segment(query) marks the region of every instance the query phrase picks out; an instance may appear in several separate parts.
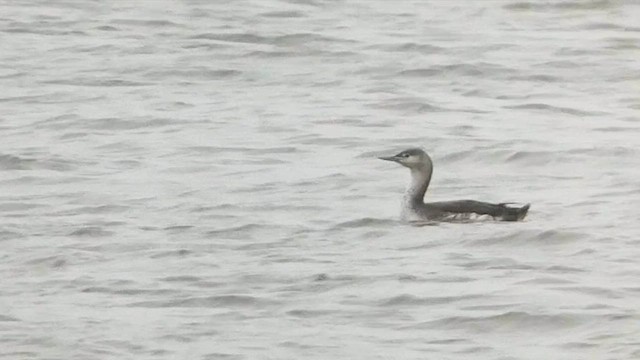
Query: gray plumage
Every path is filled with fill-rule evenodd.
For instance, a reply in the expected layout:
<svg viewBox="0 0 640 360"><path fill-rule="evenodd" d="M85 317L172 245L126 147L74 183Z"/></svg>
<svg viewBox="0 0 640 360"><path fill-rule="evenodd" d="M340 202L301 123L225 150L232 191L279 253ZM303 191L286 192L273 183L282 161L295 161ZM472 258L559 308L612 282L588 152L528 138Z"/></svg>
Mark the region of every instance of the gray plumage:
<svg viewBox="0 0 640 360"><path fill-rule="evenodd" d="M511 203L503 203L495 204L471 200L447 201L425 203L423 200L431 179L433 171L433 163L428 154L421 149L411 148L391 157L379 157L383 160L393 161L411 169L412 181L403 198L403 218L407 220L470 220L474 216L488 215L497 220L508 221L515 221L522 220L529 210L530 204L519 207L507 206Z"/></svg>

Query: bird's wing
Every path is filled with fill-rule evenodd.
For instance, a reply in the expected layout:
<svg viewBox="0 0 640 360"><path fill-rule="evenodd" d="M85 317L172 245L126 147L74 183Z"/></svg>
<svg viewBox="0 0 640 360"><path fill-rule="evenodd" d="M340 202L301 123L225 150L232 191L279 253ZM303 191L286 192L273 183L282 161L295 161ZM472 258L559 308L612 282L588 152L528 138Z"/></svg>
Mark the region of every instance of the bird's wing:
<svg viewBox="0 0 640 360"><path fill-rule="evenodd" d="M461 200L457 201L448 201L427 203L426 206L447 213L459 214L462 213L474 213L483 215L487 215L504 220L518 220L523 218L526 214L529 208L529 204L522 207L511 207L507 206L507 203L495 204L471 200Z"/></svg>
<svg viewBox="0 0 640 360"><path fill-rule="evenodd" d="M427 203L426 205L437 209L444 212L453 213L470 213L483 214L494 216L498 216L502 214L504 210L504 205L493 204L489 203L471 200L459 200L457 201L447 201Z"/></svg>

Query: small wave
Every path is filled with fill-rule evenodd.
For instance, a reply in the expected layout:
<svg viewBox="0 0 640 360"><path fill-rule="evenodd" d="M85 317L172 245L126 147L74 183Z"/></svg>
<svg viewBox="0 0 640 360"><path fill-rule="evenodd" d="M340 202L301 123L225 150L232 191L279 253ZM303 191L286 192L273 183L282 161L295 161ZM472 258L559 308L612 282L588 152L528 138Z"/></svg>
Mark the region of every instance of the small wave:
<svg viewBox="0 0 640 360"><path fill-rule="evenodd" d="M27 261L27 264L34 265L42 264L47 265L52 268L61 268L67 265L67 261L64 257L60 256L47 256L45 257L41 257Z"/></svg>
<svg viewBox="0 0 640 360"><path fill-rule="evenodd" d="M119 79L107 79L85 78L72 78L74 79L62 80L58 80L42 81L46 84L59 85L80 86L93 87L140 87L152 85L152 82L145 82L129 80Z"/></svg>
<svg viewBox="0 0 640 360"><path fill-rule="evenodd" d="M9 316L5 315L0 315L0 322L15 322L20 321L20 320L14 317Z"/></svg>
<svg viewBox="0 0 640 360"><path fill-rule="evenodd" d="M466 269L492 269L515 270L533 270L538 269L531 265L525 264L510 258L502 257L504 258L499 258L488 260L469 261L461 264L460 266Z"/></svg>
<svg viewBox="0 0 640 360"><path fill-rule="evenodd" d="M162 295L171 294L176 292L175 290L161 289L139 289L129 288L131 289L112 288L95 286L93 287L88 287L81 290L81 292L86 293L99 293L121 295Z"/></svg>
<svg viewBox="0 0 640 360"><path fill-rule="evenodd" d="M204 67L198 68L181 69L163 70L156 70L145 73L145 76L152 79L163 80L169 79L192 80L206 81L215 80L224 80L236 77L242 75L242 71L231 69L212 69Z"/></svg>
<svg viewBox="0 0 640 360"><path fill-rule="evenodd" d="M175 276L169 276L159 279L166 282L198 282L202 280L202 278L200 277L189 275L179 275Z"/></svg>
<svg viewBox="0 0 640 360"><path fill-rule="evenodd" d="M441 156L440 155L437 159L438 163L446 163L455 162L461 160L465 160L472 159L477 153L477 151L468 150L466 151L451 152L445 155Z"/></svg>
<svg viewBox="0 0 640 360"><path fill-rule="evenodd" d="M163 230L171 232L177 232L175 233L183 232L191 229L195 227L192 225L175 225L173 226L169 226L164 228Z"/></svg>
<svg viewBox="0 0 640 360"><path fill-rule="evenodd" d="M382 121L376 122L370 119L366 119L366 121L362 119L343 118L341 119L324 119L313 121L314 124L322 124L335 125L339 124L344 125L348 125L358 127L393 127L394 124L387 122Z"/></svg>
<svg viewBox="0 0 640 360"><path fill-rule="evenodd" d="M609 147L600 147L578 148L573 149L566 151L570 154L583 154L595 156L610 157L634 157L640 152L637 148L620 146L611 146Z"/></svg>
<svg viewBox="0 0 640 360"><path fill-rule="evenodd" d="M551 330L556 331L560 329L568 329L577 327L587 323L591 320L592 316L574 314L570 313L556 314L552 315L546 314L533 314L526 312L511 311L505 313L489 316L474 317L466 316L454 316L427 322L409 327L414 328L445 329L456 329L469 330L479 332L501 332L524 331L531 331L535 332L543 330Z"/></svg>
<svg viewBox="0 0 640 360"><path fill-rule="evenodd" d="M239 360L247 358L243 355L231 354L227 353L215 352L213 353L209 353L204 356L203 359L220 360ZM181 342L188 342L193 340L190 338L185 338L187 339Z"/></svg>
<svg viewBox="0 0 640 360"><path fill-rule="evenodd" d="M586 270L579 268L561 265L553 265L555 266L550 266L544 269L548 272L553 273L563 274L572 273L576 273L585 272Z"/></svg>
<svg viewBox="0 0 640 360"><path fill-rule="evenodd" d="M335 313L335 311L331 310L319 310L299 309L295 309L293 310L287 311L286 314L292 316L300 318L314 318L322 316L330 315Z"/></svg>
<svg viewBox="0 0 640 360"><path fill-rule="evenodd" d="M172 250L158 251L154 253L149 257L154 259L159 258L164 258L171 257L169 258L178 257L182 257L193 254L193 252L189 250L185 249L175 249L177 250Z"/></svg>
<svg viewBox="0 0 640 360"><path fill-rule="evenodd" d="M595 128L592 130L596 131L605 132L622 132L620 133L629 132L635 132L639 128L635 127L615 126L606 126L604 127Z"/></svg>
<svg viewBox="0 0 640 360"><path fill-rule="evenodd" d="M313 277L313 281L325 281L330 279L328 275L329 274L323 273L319 273L321 274L317 274Z"/></svg>
<svg viewBox="0 0 640 360"><path fill-rule="evenodd" d="M507 162L521 162L527 165L531 165L535 164L539 165L543 164L547 164L557 160L558 156L557 152L543 151L517 151L508 154L505 160Z"/></svg>
<svg viewBox="0 0 640 360"><path fill-rule="evenodd" d="M177 275L175 276L168 276L163 278L159 278L158 280L170 283L180 283L187 284L194 287L201 288L219 288L228 283L225 282L204 280L206 279L197 276L183 275ZM215 268L219 267L216 265L211 265Z"/></svg>
<svg viewBox="0 0 640 360"><path fill-rule="evenodd" d="M608 22L589 22L581 26L585 29L590 30L615 30L625 32L640 32L640 27L636 27L625 25L620 25Z"/></svg>
<svg viewBox="0 0 640 360"><path fill-rule="evenodd" d="M332 208L328 206L322 206L313 204L297 205L292 204L288 203L283 204L271 203L265 203L252 206L245 206L242 208L254 211L274 211L278 210L289 211L317 211L315 212L324 211L328 211Z"/></svg>
<svg viewBox="0 0 640 360"><path fill-rule="evenodd" d="M472 245L481 246L489 246L498 244L503 245L521 246L522 245L556 245L579 241L588 237L584 234L576 232L563 230L522 230L517 232L502 236L493 237L475 240L471 242Z"/></svg>
<svg viewBox="0 0 640 360"><path fill-rule="evenodd" d="M380 302L378 306L412 306L433 305L454 303L454 302L481 298L487 296L475 295L449 296L418 297L408 294L403 294L386 299Z"/></svg>
<svg viewBox="0 0 640 360"><path fill-rule="evenodd" d="M299 148L292 146L268 147L230 147L208 146L193 146L185 148L186 151L199 153L210 154L228 153L251 154L257 155L270 154L287 154L300 152Z"/></svg>
<svg viewBox="0 0 640 360"><path fill-rule="evenodd" d="M246 295L217 295L219 296L197 297L192 297L180 299L138 302L128 305L134 307L157 308L170 308L174 307L195 308L214 308L223 307L227 308L242 307L249 307L270 305L277 304L277 301Z"/></svg>
<svg viewBox="0 0 640 360"><path fill-rule="evenodd" d="M573 350L583 350L599 348L600 344L583 342L569 342L567 343L559 345L563 348Z"/></svg>
<svg viewBox="0 0 640 360"><path fill-rule="evenodd" d="M0 155L0 169L7 170L22 170L29 169L29 165L35 163L35 160L31 159L21 158L17 156L11 155Z"/></svg>
<svg viewBox="0 0 640 360"><path fill-rule="evenodd" d="M409 98L398 98L394 99L390 99L383 101L369 104L372 108L380 109L399 110L408 113L423 113L438 112L449 111L448 109L427 103L427 102L421 99Z"/></svg>
<svg viewBox="0 0 640 360"><path fill-rule="evenodd" d="M608 38L608 44L607 49L618 50L635 50L640 49L640 44L636 38ZM637 79L637 72L634 74L622 74L611 79L622 80L633 80Z"/></svg>
<svg viewBox="0 0 640 360"><path fill-rule="evenodd" d="M324 36L312 33L299 33L295 34L290 34L278 36L273 38L274 45L288 46L295 45L306 45L310 43L316 42L333 43L354 43L355 41L350 40L342 38L339 38Z"/></svg>
<svg viewBox="0 0 640 360"><path fill-rule="evenodd" d="M446 75L464 76L473 77L484 77L502 74L510 74L515 73L513 69L495 64L485 63L461 63L463 64L436 65L426 68L420 68L403 70L398 73L399 76L408 77L430 77Z"/></svg>
<svg viewBox="0 0 640 360"><path fill-rule="evenodd" d="M219 229L209 231L205 234L209 236L222 237L227 237L233 239L245 239L249 235L264 229L264 225L254 224L244 224L246 225L235 226Z"/></svg>
<svg viewBox="0 0 640 360"><path fill-rule="evenodd" d="M340 228L354 228L382 226L397 225L398 221L388 219L366 218L362 218L356 219L340 223L334 226L333 229Z"/></svg>
<svg viewBox="0 0 640 360"><path fill-rule="evenodd" d="M407 42L407 43L378 45L370 47L371 48L380 49L384 51L391 52L413 52L425 54L433 54L443 52L444 48L437 46L432 45L412 42Z"/></svg>
<svg viewBox="0 0 640 360"><path fill-rule="evenodd" d="M271 18L298 18L303 17L306 15L304 13L297 11L269 11L271 12L266 12L261 14L261 16Z"/></svg>
<svg viewBox="0 0 640 360"><path fill-rule="evenodd" d="M88 226L72 231L68 236L83 237L104 237L109 236L114 233L106 230L101 227L95 226Z"/></svg>
<svg viewBox="0 0 640 360"><path fill-rule="evenodd" d="M265 44L285 46L300 45L306 45L310 43L318 42L354 43L354 41L340 38L336 38L324 36L312 33L303 33L289 34L277 36L265 36L248 33L205 33L192 36L191 39L200 40L215 40L224 42L239 43Z"/></svg>
<svg viewBox="0 0 640 360"><path fill-rule="evenodd" d="M105 214L120 213L125 212L131 209L131 208L127 206L115 205L101 205L97 206L88 206L82 207L75 209L73 209L73 213L82 214Z"/></svg>
<svg viewBox="0 0 640 360"><path fill-rule="evenodd" d="M155 118L143 117L135 119L111 118L102 118L88 119L83 121L81 127L86 129L105 130L130 130L161 127L177 123L174 119L164 118ZM111 146L114 144L109 144L105 146ZM116 145L122 145L120 142Z"/></svg>
<svg viewBox="0 0 640 360"><path fill-rule="evenodd" d="M540 103L529 103L525 104L517 105L512 105L504 106L504 108L511 109L533 110L537 110L546 111L557 113L564 113L577 116L589 116L604 115L607 113L596 111L589 111L581 109L577 109L568 107L563 107Z"/></svg>
<svg viewBox="0 0 640 360"><path fill-rule="evenodd" d="M50 97L43 95L31 95L29 96L14 96L0 97L0 103L8 102L25 103L29 103L42 102Z"/></svg>
<svg viewBox="0 0 640 360"><path fill-rule="evenodd" d="M204 33L196 35L190 37L190 39L201 40L215 40L227 42L244 43L267 44L271 42L269 37L262 36L253 34L243 33L222 34L212 33Z"/></svg>
<svg viewBox="0 0 640 360"><path fill-rule="evenodd" d="M573 61L565 60L553 60L551 61L547 61L535 64L534 66L538 68L551 68L568 69L572 69L582 65Z"/></svg>
<svg viewBox="0 0 640 360"><path fill-rule="evenodd" d="M76 30L61 30L49 27L48 28L22 27L9 27L11 28L6 28L1 32L11 33L26 34L30 34L48 36L73 36L71 35L80 36L88 36L87 32Z"/></svg>
<svg viewBox="0 0 640 360"><path fill-rule="evenodd" d="M165 20L150 20L128 19L116 19L111 21L113 22L111 23L126 25L141 26L155 28L166 28L170 27L179 28L185 27L182 25L171 21Z"/></svg>
<svg viewBox="0 0 640 360"><path fill-rule="evenodd" d="M560 82L565 80L560 77L547 74L532 74L530 75L521 75L509 77L508 80L515 80L535 82L541 82L545 83Z"/></svg>
<svg viewBox="0 0 640 360"><path fill-rule="evenodd" d="M95 27L96 30L107 31L119 31L120 29L116 27L108 25L102 25L104 26L99 26Z"/></svg>
<svg viewBox="0 0 640 360"><path fill-rule="evenodd" d="M505 5L504 8L510 10L522 11L525 10L544 11L563 10L603 10L612 7L615 2L608 0L585 0L583 1L568 1L546 2L518 2Z"/></svg>
<svg viewBox="0 0 640 360"><path fill-rule="evenodd" d="M8 240L12 240L22 238L26 237L25 236L24 234L13 231L5 230L0 230L0 241Z"/></svg>
<svg viewBox="0 0 640 360"><path fill-rule="evenodd" d="M74 164L72 161L55 157L37 158L30 158L13 155L0 155L0 170L29 170L42 169L58 171L68 171L75 168Z"/></svg>
<svg viewBox="0 0 640 360"><path fill-rule="evenodd" d="M24 77L22 76L28 75L28 73L13 69L8 69L4 68L6 69L0 69L0 79L10 79L20 77ZM16 98L33 97L44 97L43 95L39 95L33 96L19 96ZM0 98L0 102L3 102L5 98ZM7 99L14 99L17 97L10 97Z"/></svg>
<svg viewBox="0 0 640 360"><path fill-rule="evenodd" d="M610 289L603 288L599 287L579 286L565 286L561 287L556 287L553 289L563 291L572 292L576 292L582 294L604 298L609 299L619 299L624 297L624 295Z"/></svg>
<svg viewBox="0 0 640 360"><path fill-rule="evenodd" d="M569 284L574 282L572 281L561 278L555 277L543 276L545 277L537 277L533 279L530 279L517 282L517 284L542 284L546 285L550 284L552 285L565 284Z"/></svg>
<svg viewBox="0 0 640 360"><path fill-rule="evenodd" d="M236 250L247 251L259 250L270 249L282 248L282 247L287 245L290 241L290 239L281 239L279 240L266 242L252 243L245 245L238 246L235 248ZM295 258L296 259L288 259L291 261L296 261L299 259ZM278 261L279 262L285 262L288 260Z"/></svg>
<svg viewBox="0 0 640 360"><path fill-rule="evenodd" d="M272 50L267 51L263 50L255 50L247 53L244 56L248 58L261 58L265 59L278 58L286 58L297 57L302 55L301 53L293 50L292 51Z"/></svg>

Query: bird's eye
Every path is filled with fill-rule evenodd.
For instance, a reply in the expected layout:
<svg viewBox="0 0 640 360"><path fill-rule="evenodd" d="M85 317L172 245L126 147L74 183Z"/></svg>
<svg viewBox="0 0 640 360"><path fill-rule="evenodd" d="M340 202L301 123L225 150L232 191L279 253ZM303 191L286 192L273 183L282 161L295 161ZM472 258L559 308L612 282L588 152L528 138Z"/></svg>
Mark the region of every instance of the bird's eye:
<svg viewBox="0 0 640 360"><path fill-rule="evenodd" d="M409 158L407 157L411 156L407 153L403 153L401 156L405 158Z"/></svg>

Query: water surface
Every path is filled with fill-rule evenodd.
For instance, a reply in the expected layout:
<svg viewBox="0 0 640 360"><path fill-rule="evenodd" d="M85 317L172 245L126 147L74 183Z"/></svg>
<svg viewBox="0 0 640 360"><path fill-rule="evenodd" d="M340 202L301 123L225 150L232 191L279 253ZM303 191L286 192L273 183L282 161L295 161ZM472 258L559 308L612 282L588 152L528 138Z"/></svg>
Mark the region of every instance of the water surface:
<svg viewBox="0 0 640 360"><path fill-rule="evenodd" d="M633 1L392 1L283 0L98 2L0 1L0 130L0 245L0 305L0 358L11 359L597 359L636 359L640 357L639 275L640 241L638 166L639 148L640 7ZM530 214L523 223L440 224L415 227L398 222L399 201L408 176L406 170L375 158L412 146L423 146L436 162L429 198L532 202Z"/></svg>

